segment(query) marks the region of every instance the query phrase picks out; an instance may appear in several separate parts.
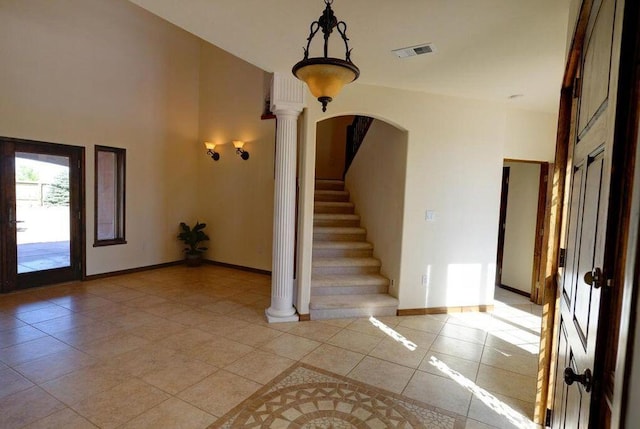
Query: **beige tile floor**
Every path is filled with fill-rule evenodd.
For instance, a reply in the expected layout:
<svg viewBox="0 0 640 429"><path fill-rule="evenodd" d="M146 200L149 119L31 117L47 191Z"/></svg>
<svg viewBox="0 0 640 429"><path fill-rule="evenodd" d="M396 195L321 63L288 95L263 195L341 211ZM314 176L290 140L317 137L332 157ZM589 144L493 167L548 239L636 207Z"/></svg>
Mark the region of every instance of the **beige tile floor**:
<svg viewBox="0 0 640 429"><path fill-rule="evenodd" d="M494 312L320 321L268 325L264 319L264 309L269 306L270 280L267 276L207 265L199 268L174 267L80 283L55 286L0 296L0 428L205 428L297 360L467 416L467 428L529 428L535 398L540 307L517 295L498 289Z"/></svg>

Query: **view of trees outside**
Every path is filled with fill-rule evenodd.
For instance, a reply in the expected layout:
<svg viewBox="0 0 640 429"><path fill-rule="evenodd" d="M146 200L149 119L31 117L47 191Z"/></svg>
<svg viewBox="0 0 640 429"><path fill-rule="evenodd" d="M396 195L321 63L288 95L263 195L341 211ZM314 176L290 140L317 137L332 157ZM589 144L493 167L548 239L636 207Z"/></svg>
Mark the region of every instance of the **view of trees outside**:
<svg viewBox="0 0 640 429"><path fill-rule="evenodd" d="M17 158L16 163L16 184L17 202L19 206L69 206L69 173L68 168L52 164L31 160ZM42 171L44 178L40 179Z"/></svg>
<svg viewBox="0 0 640 429"><path fill-rule="evenodd" d="M44 205L51 206L69 206L69 176L68 171L63 171L55 175L52 183L44 188L45 192L43 198Z"/></svg>
<svg viewBox="0 0 640 429"><path fill-rule="evenodd" d="M18 166L16 173L16 181L25 181L38 182L40 178L39 177L39 173L32 166L23 164Z"/></svg>

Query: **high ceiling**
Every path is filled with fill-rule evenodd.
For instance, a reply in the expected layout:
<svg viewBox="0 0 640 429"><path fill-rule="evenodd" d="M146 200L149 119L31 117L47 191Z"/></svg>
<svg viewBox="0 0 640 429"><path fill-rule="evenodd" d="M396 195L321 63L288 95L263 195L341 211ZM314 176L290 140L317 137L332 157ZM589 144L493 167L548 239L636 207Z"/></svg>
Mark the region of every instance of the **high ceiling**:
<svg viewBox="0 0 640 429"><path fill-rule="evenodd" d="M556 113L564 64L569 0L335 0L333 6L337 19L347 22L353 61L361 70L360 83L486 100L501 101L520 108ZM129 0L134 3L215 45L267 71L289 72L294 64L301 59L310 24L320 16L324 6L323 0ZM431 42L436 46L437 53L398 59L390 52L394 49ZM331 37L330 56L344 57L344 46L336 33ZM315 36L311 54L320 56L321 37ZM508 96L522 94L512 100Z"/></svg>

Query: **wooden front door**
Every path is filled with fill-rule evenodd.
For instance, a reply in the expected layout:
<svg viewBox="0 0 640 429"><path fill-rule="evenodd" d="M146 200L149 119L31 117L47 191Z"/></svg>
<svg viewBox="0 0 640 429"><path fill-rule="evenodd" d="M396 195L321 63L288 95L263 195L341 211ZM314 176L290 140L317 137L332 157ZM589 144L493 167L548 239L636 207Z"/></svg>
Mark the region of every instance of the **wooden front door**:
<svg viewBox="0 0 640 429"><path fill-rule="evenodd" d="M0 292L7 292L19 289L80 279L82 272L83 215L82 204L82 180L83 148L77 147L0 137L0 240Z"/></svg>
<svg viewBox="0 0 640 429"><path fill-rule="evenodd" d="M557 347L556 376L552 428L576 429L589 427L592 417L592 397L595 388L600 389L600 377L594 364L599 352L596 346L601 331L598 323L603 289L607 287L608 274L604 268L606 228L607 224L616 97L619 43L618 33L621 22L617 7L622 7L623 0L602 0L593 2L584 34L584 42L574 87L574 98L568 183L570 189L564 248L564 269L560 269L559 291L560 309Z"/></svg>

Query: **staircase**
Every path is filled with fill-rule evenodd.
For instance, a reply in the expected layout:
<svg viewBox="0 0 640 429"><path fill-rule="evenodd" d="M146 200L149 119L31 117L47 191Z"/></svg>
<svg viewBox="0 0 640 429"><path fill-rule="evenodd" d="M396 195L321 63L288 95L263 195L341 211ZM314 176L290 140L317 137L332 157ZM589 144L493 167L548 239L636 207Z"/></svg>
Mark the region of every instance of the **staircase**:
<svg viewBox="0 0 640 429"><path fill-rule="evenodd" d="M344 188L344 182L336 180L317 180L315 187L314 220L310 312L311 320L396 315L398 303L397 299L388 295L389 280L380 275L380 261L373 257L373 245L366 241L366 230L360 226L360 217L354 213L354 204L349 201L349 193Z"/></svg>

